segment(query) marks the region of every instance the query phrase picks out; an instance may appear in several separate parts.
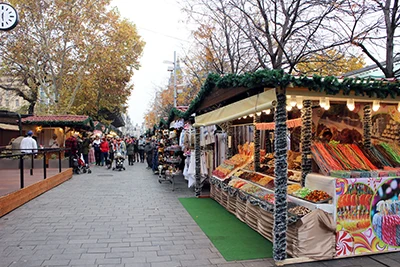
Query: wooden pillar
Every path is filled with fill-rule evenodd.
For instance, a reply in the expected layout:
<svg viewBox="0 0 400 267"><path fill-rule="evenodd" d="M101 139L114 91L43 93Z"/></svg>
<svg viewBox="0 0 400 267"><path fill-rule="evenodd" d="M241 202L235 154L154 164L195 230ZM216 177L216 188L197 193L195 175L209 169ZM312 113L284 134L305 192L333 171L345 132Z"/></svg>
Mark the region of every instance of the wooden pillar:
<svg viewBox="0 0 400 267"><path fill-rule="evenodd" d="M363 124L364 142L364 147L368 149L372 148L371 147L371 140L372 122L372 116L371 105L368 104L364 106L364 115Z"/></svg>
<svg viewBox="0 0 400 267"><path fill-rule="evenodd" d="M256 129L256 124L259 123L260 123L260 115L259 117L256 113L253 118L254 126L254 143L255 147L254 156L254 161L255 171L259 171L260 169L260 131Z"/></svg>
<svg viewBox="0 0 400 267"><path fill-rule="evenodd" d="M195 181L196 179L195 188L195 196L197 197L201 195L201 166L200 159L201 155L200 136L200 127L196 127L195 130Z"/></svg>
<svg viewBox="0 0 400 267"><path fill-rule="evenodd" d="M275 171L274 169L275 177L275 187L274 191L275 197L274 214L273 237L273 256L275 261L278 262L282 261L286 259L287 239L286 235L287 227L287 151L287 121L286 100L285 89L280 87L277 91L277 104L274 117L275 121Z"/></svg>
<svg viewBox="0 0 400 267"><path fill-rule="evenodd" d="M303 187L305 184L305 179L307 175L312 171L312 157L311 152L312 130L312 100L303 100L303 107L301 111L302 126L301 127L301 141L302 161L301 165L302 171L302 178L301 183Z"/></svg>

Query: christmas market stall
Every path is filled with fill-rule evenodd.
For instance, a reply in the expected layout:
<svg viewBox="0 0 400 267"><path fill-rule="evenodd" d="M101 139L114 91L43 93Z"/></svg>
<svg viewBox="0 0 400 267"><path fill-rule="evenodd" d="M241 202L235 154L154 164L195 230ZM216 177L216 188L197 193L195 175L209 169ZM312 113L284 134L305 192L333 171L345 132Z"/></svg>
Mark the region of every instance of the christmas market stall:
<svg viewBox="0 0 400 267"><path fill-rule="evenodd" d="M66 139L75 132L77 132L93 130L94 126L92 119L88 116L82 115L36 115L28 117L22 119L22 123L24 128L28 128L34 132L34 134L37 138L38 145L45 147L50 147L50 141L52 140L53 136L57 136L57 142L59 147L63 147Z"/></svg>
<svg viewBox="0 0 400 267"><path fill-rule="evenodd" d="M263 71L242 75L210 76L188 110L195 111L196 150L196 194L201 195L198 160L200 151L200 126L218 125L228 133L227 142L231 156L213 171L211 197L259 233L273 242L274 260L279 264L328 259L394 251L400 248L400 203L398 199L400 194L400 149L399 144L400 118L399 107L400 97L399 83L393 81L351 78L341 80L334 77L299 77L288 75L280 71ZM252 122L255 128L253 142L241 143L234 152L232 145L234 124ZM301 129L297 147L293 144L296 136L295 129Z"/></svg>

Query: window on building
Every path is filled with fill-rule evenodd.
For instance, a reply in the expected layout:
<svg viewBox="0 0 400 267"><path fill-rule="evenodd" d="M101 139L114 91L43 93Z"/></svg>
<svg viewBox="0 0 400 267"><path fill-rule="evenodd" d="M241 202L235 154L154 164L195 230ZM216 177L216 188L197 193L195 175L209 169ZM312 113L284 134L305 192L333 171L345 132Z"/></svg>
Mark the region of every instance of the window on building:
<svg viewBox="0 0 400 267"><path fill-rule="evenodd" d="M16 99L15 102L15 106L18 107L19 107L19 99Z"/></svg>
<svg viewBox="0 0 400 267"><path fill-rule="evenodd" d="M9 100L7 98L5 102L6 107L9 107Z"/></svg>

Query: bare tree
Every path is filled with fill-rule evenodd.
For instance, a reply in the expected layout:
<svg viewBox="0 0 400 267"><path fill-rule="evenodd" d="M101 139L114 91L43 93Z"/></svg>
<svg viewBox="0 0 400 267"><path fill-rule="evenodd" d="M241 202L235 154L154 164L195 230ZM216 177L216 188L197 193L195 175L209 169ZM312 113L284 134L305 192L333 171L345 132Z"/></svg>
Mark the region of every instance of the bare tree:
<svg viewBox="0 0 400 267"><path fill-rule="evenodd" d="M338 21L338 25L341 25L344 33L346 33L352 44L359 48L365 55L377 65L388 79L400 75L400 69L394 70L394 60L398 55L397 43L399 45L399 36L395 34L399 26L400 16L398 0L372 0L372 1L349 0L342 4L340 11L342 15Z"/></svg>
<svg viewBox="0 0 400 267"><path fill-rule="evenodd" d="M198 27L193 33L196 45L196 52L188 55L187 62L194 59L203 61L201 64L204 68L214 72L222 74L227 73L242 73L246 71L253 71L260 67L252 46L248 41L244 33L237 25L243 24L243 18L236 17L242 21L233 22L226 14L239 13L231 7L227 0L186 0L183 9L187 12L189 21L196 23Z"/></svg>
<svg viewBox="0 0 400 267"><path fill-rule="evenodd" d="M293 71L298 63L306 61L309 56L317 52L344 45L350 43L347 37L336 34L336 28L332 26L332 22L336 20L336 13L343 2L339 0L327 1L295 0L258 0L254 1L236 0L229 0L230 5L240 11L241 15L246 22L244 25L237 24L251 42L258 53L265 53L269 59L269 65L274 69L287 69L289 73ZM230 14L226 14L233 22L240 21Z"/></svg>

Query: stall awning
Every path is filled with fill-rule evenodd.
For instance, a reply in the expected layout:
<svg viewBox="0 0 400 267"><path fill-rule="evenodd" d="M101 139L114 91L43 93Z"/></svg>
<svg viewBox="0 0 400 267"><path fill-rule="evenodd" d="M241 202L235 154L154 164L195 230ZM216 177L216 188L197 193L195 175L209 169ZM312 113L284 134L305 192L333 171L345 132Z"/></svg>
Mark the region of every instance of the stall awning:
<svg viewBox="0 0 400 267"><path fill-rule="evenodd" d="M276 94L275 89L270 89L264 92L225 106L213 111L195 117L195 122L194 126L200 126L215 125L224 122L233 120L243 116L245 116L259 112L263 110L272 108L275 101L276 103Z"/></svg>
<svg viewBox="0 0 400 267"><path fill-rule="evenodd" d="M19 127L16 125L12 125L8 124L0 123L0 129L5 130L15 131L19 131Z"/></svg>

